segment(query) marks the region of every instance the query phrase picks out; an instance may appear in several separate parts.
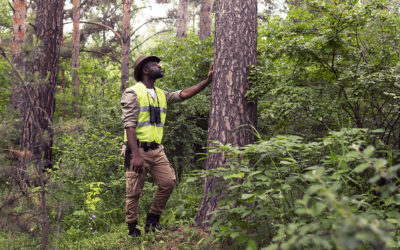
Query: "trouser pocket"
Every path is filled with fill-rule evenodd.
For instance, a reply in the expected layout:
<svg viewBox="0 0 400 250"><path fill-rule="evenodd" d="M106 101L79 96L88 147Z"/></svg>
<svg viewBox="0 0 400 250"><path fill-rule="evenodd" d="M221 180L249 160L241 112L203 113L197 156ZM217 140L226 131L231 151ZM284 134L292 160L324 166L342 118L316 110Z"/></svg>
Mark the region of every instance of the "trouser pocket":
<svg viewBox="0 0 400 250"><path fill-rule="evenodd" d="M126 174L126 196L129 197L135 197L140 196L142 191L144 178L143 178L137 173L133 171L127 171Z"/></svg>

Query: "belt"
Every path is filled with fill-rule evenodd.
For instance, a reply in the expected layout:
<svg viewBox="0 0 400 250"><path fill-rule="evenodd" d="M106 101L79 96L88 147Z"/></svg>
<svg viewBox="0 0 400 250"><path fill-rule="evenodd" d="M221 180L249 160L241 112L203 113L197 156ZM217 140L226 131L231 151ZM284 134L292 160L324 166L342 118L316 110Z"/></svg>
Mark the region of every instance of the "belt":
<svg viewBox="0 0 400 250"><path fill-rule="evenodd" d="M157 148L161 145L157 143L153 141L154 142L139 142L138 140L138 147L145 149L143 150L145 151L157 149Z"/></svg>

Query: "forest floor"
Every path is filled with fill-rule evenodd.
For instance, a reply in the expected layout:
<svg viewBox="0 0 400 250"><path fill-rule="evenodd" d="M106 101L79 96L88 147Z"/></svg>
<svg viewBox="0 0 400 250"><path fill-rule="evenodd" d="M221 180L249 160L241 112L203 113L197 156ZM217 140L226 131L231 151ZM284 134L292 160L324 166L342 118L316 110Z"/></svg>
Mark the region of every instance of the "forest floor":
<svg viewBox="0 0 400 250"><path fill-rule="evenodd" d="M143 228L141 228L142 234L138 239L133 240L127 234L126 224L121 224L116 226L109 232L100 233L93 234L89 237L77 239L74 241L70 239L60 239L58 245L53 241L51 245L57 245L57 248L74 249L123 249L146 250L150 249L154 250L159 249L167 250L190 249L226 249L219 244L214 242L214 239L209 232L206 232L198 228L186 225L172 227L153 233L149 233L145 234Z"/></svg>
<svg viewBox="0 0 400 250"><path fill-rule="evenodd" d="M204 248L210 238L210 234L198 228L191 227L190 229L180 227L172 230L165 230L159 233L167 239L163 244L158 243L152 245L152 249L159 249L161 248L167 250L175 250L182 249L182 247L189 247L193 249Z"/></svg>

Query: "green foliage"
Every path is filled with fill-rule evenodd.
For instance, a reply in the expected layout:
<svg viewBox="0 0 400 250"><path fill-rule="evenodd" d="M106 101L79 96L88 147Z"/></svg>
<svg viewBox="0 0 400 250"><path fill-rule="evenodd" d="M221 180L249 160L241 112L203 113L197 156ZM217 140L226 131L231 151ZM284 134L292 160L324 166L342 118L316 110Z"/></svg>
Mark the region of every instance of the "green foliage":
<svg viewBox="0 0 400 250"><path fill-rule="evenodd" d="M4 38L9 37L12 32L12 17L13 13L12 8L8 5L11 4L11 3L5 0L1 0L0 3L3 6L0 10L0 38Z"/></svg>
<svg viewBox="0 0 400 250"><path fill-rule="evenodd" d="M19 117L19 112L13 109L10 104L11 94L11 84L13 80L13 73L11 67L5 59L1 59L0 62L0 135L2 139L0 142L0 154L5 153L9 147L14 147L19 144L18 139L19 137L18 132L21 127L21 120ZM1 159L0 161L5 161L4 157L0 157Z"/></svg>
<svg viewBox="0 0 400 250"><path fill-rule="evenodd" d="M56 121L61 119L65 120L69 120L73 118L84 116L87 114L94 119L98 119L94 115L103 113L96 111L96 106L92 105L112 104L110 103L117 104L118 99L120 98L119 87L120 78L119 67L117 64L111 62L108 58L100 59L95 59L91 58L86 54L82 53L80 56L80 67L78 72L80 83L79 96L74 96L71 86L72 78L72 69L70 60L62 59L60 63L60 67L59 78L60 82L65 81L65 88L62 84L57 86L58 89L56 97L57 104L57 108L54 116ZM76 114L74 114L73 110L74 106L77 110ZM115 120L114 123L119 125L119 120ZM89 114L95 110L95 114ZM101 116L107 115L106 113Z"/></svg>
<svg viewBox="0 0 400 250"><path fill-rule="evenodd" d="M191 222L197 213L197 211L201 203L203 183L193 174L190 174L183 176L182 180L177 186L171 196L164 214L169 215L165 221L166 222L171 225L175 224Z"/></svg>
<svg viewBox="0 0 400 250"><path fill-rule="evenodd" d="M66 229L66 234L71 241L93 234L94 231L101 232L112 230L109 224L122 222L124 218L125 177L120 152L122 145L122 126L120 122L119 83L115 79L112 64L105 68L97 67L95 61L83 61L80 72L81 86L81 94L78 101L72 94L70 90L59 94L61 100L69 96L70 102L65 105L61 105L58 113L59 121L56 128L57 134L55 140L54 153L58 162L52 172L52 177L56 182L51 192L57 197L63 197L63 208L64 214L62 222ZM70 119L74 114L71 109L63 110L65 106L70 107L73 102L77 104L78 110L84 119ZM62 111L67 113L66 120L62 121Z"/></svg>
<svg viewBox="0 0 400 250"><path fill-rule="evenodd" d="M221 248L213 239L230 248L250 249L381 249L398 247L400 222L398 184L399 112L399 16L392 1L322 1L306 0L298 7L290 10L286 19L271 17L259 26L258 65L249 77L253 85L246 97L258 101L259 119L258 128L265 140L240 148L227 145L212 151L228 155L227 168L218 168L201 175L220 178L223 195L211 227L213 237L190 226L201 202L203 183L196 176L203 162L196 160L203 154L207 135L210 87L188 101L169 106L163 144L178 177L177 185L161 218L164 231L146 234L134 242L129 238L124 220L125 184L124 169L120 154L123 130L120 120L120 66L108 57L94 58L92 54L80 53L80 94L75 96L71 88L71 63L69 59L61 60L59 80L65 80L65 87L58 85L54 132L54 168L46 171L46 185L52 248L88 249ZM160 56L165 77L157 81L157 87L171 91L184 89L205 79L213 57L213 37L200 42L193 34L186 39L164 39L145 53ZM18 141L19 122L16 112L9 108L12 78L11 68L4 60L0 60L0 132L1 164L0 183L2 201L10 201L18 188L12 180L16 161L5 156L11 143ZM25 230L6 228L0 235L0 248L34 248L40 244L40 224L29 220L23 215ZM86 49L113 51L113 34L98 31L96 26L86 26L84 38L90 37ZM6 207L1 212L34 214L38 219L38 197L33 196ZM140 202L140 214L144 215L149 209L157 186L147 179ZM115 21L113 6L102 2L99 8L100 19ZM10 11L5 8L0 14L2 36L10 32ZM37 173L31 164L26 172L32 177ZM143 231L145 216L140 216L139 227ZM40 189L34 184L28 191L36 192ZM87 20L97 17L92 11Z"/></svg>
<svg viewBox="0 0 400 250"><path fill-rule="evenodd" d="M214 149L214 153L224 153L229 159L226 166L204 172L203 176L217 177L221 180L219 192L224 193L211 228L218 238L229 241L236 245L243 245L253 239L259 246L270 246L266 249L342 249L358 249L363 248L382 249L396 246L399 235L397 229L400 222L400 215L398 208L400 201L397 184L399 180L397 174L400 164L392 165L386 160L390 152L377 152L364 140L371 136L369 131L357 129L348 129L337 132L330 132L329 136L313 142L305 142L303 138L296 136L279 136L240 148L225 146Z"/></svg>
<svg viewBox="0 0 400 250"><path fill-rule="evenodd" d="M259 66L251 76L253 87L248 93L248 98L259 100L259 114L262 132L270 136L278 134L295 134L312 138L323 136L330 130L337 130L343 126L374 129L385 128L380 138L386 143L398 148L399 120L400 115L398 105L399 90L398 81L399 69L398 65L399 57L398 43L400 39L399 32L399 12L387 10L387 6L393 3L377 0L364 2L356 1L347 1L332 2L307 0L300 7L291 9L286 19L272 18L259 27Z"/></svg>

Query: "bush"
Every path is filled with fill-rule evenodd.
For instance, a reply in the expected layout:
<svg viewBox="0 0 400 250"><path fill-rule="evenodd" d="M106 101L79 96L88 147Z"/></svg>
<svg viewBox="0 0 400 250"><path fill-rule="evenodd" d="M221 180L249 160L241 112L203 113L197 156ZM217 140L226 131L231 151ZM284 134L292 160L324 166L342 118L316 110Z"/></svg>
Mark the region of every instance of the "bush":
<svg viewBox="0 0 400 250"><path fill-rule="evenodd" d="M400 197L397 184L399 180L396 174L400 164L389 163L391 152L376 152L373 146L368 146L366 139L371 137L371 131L356 129L345 129L338 132L331 132L329 136L313 142L304 142L303 138L296 136L280 136L240 148L225 146L215 149L214 153L221 153L231 156L226 166L205 172L204 175L220 178L222 189L217 191L224 194L211 227L217 238L238 245L242 245L253 239L259 246L270 246L266 249L336 249L340 248L353 249L367 248L382 249L396 246L399 235L397 229L400 222L400 214L398 210L400 203Z"/></svg>

